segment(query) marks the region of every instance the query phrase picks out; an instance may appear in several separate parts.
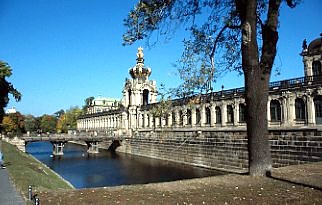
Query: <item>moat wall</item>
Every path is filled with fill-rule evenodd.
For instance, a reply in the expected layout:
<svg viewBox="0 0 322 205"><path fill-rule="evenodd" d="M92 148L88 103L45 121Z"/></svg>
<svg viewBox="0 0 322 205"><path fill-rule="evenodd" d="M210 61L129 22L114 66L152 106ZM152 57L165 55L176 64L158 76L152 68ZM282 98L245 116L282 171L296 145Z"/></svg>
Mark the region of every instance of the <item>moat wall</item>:
<svg viewBox="0 0 322 205"><path fill-rule="evenodd" d="M247 139L245 131L179 131L145 131L134 134L131 138L125 138L122 142L122 146L117 149L117 151L143 156L189 164L191 165L216 169L234 172L243 173L248 171L248 160ZM273 166L276 167L313 162L322 160L322 132L311 130L297 130L293 131L270 131L269 135L273 162Z"/></svg>

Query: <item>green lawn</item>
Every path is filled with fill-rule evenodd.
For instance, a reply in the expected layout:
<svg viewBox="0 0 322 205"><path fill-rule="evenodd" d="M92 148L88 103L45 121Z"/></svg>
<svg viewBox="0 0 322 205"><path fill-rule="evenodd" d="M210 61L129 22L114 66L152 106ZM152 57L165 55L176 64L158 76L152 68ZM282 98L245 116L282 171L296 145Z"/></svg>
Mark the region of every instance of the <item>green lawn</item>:
<svg viewBox="0 0 322 205"><path fill-rule="evenodd" d="M41 191L63 189L73 189L72 187L58 176L51 170L27 154L20 151L14 146L4 141L0 141L2 150L4 154L4 160L10 176L17 188L25 196L27 196L28 185L32 185L34 191Z"/></svg>

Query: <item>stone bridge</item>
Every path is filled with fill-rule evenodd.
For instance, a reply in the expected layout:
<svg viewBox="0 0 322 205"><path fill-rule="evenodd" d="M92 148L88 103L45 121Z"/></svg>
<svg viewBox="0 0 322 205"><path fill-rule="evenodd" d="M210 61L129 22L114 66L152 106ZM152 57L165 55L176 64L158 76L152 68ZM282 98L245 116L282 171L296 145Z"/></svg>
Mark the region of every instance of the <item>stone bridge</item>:
<svg viewBox="0 0 322 205"><path fill-rule="evenodd" d="M33 142L42 141L46 141L50 142L53 146L53 156L59 156L63 155L63 149L66 143L71 142L75 142L86 143L87 147L87 152L91 154L99 153L99 143L105 142L107 148L113 151L119 146L121 146L121 141L122 141L121 137L113 135L115 134L102 133L99 134L95 132L93 133L80 133L58 134L47 134L29 135L25 135L21 138L24 142L25 147L29 143Z"/></svg>

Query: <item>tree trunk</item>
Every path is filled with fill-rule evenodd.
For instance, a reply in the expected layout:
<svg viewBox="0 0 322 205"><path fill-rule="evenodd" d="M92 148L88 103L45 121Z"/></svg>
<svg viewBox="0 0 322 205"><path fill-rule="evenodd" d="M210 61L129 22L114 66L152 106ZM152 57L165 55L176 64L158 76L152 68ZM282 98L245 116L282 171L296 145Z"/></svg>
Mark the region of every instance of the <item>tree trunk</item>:
<svg viewBox="0 0 322 205"><path fill-rule="evenodd" d="M247 78L245 74L245 80L246 96L245 96L247 108L247 134L248 142L249 164L249 174L255 176L264 176L270 173L271 167L271 156L268 135L267 112L268 94L269 76L262 75L260 67L258 67L247 75Z"/></svg>
<svg viewBox="0 0 322 205"><path fill-rule="evenodd" d="M236 8L239 14L242 26L242 43L241 47L242 51L242 63L245 79L245 89L247 134L248 142L249 164L249 174L255 176L262 176L269 175L272 167L269 139L268 136L267 111L268 96L270 75L276 54L276 48L278 37L277 29L278 21L278 12L281 1L279 0L270 0L269 3L266 23L261 25L262 27L262 36L263 42L261 56L259 59L259 50L257 42L257 27L258 17L256 13L257 5L257 0L235 0Z"/></svg>
<svg viewBox="0 0 322 205"><path fill-rule="evenodd" d="M1 134L3 129L2 124L3 119L5 115L5 111L4 109L6 106L8 102L9 85L5 78L0 78L0 134Z"/></svg>

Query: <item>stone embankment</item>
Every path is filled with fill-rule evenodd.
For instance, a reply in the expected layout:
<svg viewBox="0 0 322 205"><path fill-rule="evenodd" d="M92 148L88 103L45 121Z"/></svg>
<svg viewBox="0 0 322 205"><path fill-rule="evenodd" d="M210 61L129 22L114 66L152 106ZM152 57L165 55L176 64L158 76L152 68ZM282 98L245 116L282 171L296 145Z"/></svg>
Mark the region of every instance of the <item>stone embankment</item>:
<svg viewBox="0 0 322 205"><path fill-rule="evenodd" d="M247 137L245 131L188 131L169 131L165 130L161 132L139 132L139 134L123 139L122 144L117 150L118 151L136 155L171 161L220 170L238 173L247 173L248 169L248 160ZM291 165L301 164L309 162L313 162L322 161L322 132L315 130L273 130L269 132L269 137L270 141L272 158L274 167L281 167Z"/></svg>

